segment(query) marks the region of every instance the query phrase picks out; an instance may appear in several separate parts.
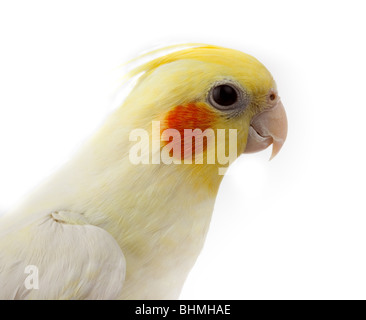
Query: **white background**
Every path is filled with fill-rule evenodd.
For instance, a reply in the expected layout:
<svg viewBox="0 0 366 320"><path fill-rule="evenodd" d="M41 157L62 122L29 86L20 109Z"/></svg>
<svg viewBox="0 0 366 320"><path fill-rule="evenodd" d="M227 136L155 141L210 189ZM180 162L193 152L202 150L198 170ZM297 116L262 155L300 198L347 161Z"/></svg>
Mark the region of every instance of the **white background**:
<svg viewBox="0 0 366 320"><path fill-rule="evenodd" d="M365 204L366 158L366 89L365 8L362 1L166 1L74 1L0 1L0 206L5 210L19 201L25 193L71 156L83 140L100 124L111 109L111 87L108 75L116 66L142 52L161 45L186 42L203 42L235 48L253 55L265 64L276 80L289 120L288 138L282 152L269 163L270 150L241 158L235 163L222 183L206 245L183 290L182 298L221 299L279 299L366 298L366 208Z"/></svg>

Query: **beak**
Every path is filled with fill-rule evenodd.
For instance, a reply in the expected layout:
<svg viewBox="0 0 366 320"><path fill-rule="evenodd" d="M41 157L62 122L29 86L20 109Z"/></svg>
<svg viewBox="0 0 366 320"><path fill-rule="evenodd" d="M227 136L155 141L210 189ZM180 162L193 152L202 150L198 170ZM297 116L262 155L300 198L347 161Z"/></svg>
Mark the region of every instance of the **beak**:
<svg viewBox="0 0 366 320"><path fill-rule="evenodd" d="M266 149L269 145L273 144L272 153L270 160L273 159L280 150L286 139L287 133L287 119L285 111L281 101L279 99L276 105L254 116L251 121L249 131L247 142L244 153L254 153Z"/></svg>

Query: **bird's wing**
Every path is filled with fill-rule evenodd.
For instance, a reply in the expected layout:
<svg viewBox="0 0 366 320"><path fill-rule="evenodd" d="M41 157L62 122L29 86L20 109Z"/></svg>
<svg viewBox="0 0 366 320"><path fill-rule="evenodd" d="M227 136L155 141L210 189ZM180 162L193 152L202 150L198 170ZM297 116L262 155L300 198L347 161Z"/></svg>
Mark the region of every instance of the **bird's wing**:
<svg viewBox="0 0 366 320"><path fill-rule="evenodd" d="M0 299L115 299L120 296L125 276L126 265L124 256L116 240L104 229L84 223L82 215L65 212L55 212L16 232L10 234L0 239Z"/></svg>

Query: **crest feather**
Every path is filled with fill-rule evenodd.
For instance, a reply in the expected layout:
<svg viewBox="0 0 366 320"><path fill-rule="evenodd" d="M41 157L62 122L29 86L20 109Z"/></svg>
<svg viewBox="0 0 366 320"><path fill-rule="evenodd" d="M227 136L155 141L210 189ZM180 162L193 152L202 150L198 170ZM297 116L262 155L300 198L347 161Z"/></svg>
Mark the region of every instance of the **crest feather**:
<svg viewBox="0 0 366 320"><path fill-rule="evenodd" d="M143 60L146 58L167 52L171 50L176 50L143 63L134 68L126 73L123 78L123 84L136 76L142 74L148 74L160 66L182 59L190 59L214 62L221 64L227 64L228 60L227 58L230 53L230 62L235 61L236 57L241 57L245 56L256 61L256 59L237 50L225 48L223 47L212 45L196 43L188 43L182 44L168 46L147 52L127 62L125 66L131 65ZM183 49L181 50L177 50L175 49Z"/></svg>

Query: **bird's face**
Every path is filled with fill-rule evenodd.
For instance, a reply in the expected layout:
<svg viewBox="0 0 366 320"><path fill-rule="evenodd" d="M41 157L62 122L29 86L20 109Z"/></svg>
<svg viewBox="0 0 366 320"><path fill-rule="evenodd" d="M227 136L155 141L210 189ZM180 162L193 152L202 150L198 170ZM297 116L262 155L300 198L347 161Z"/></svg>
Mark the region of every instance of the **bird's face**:
<svg viewBox="0 0 366 320"><path fill-rule="evenodd" d="M192 130L199 129L203 132L208 129L215 131L216 146L220 143L217 130L222 129L226 130L224 151L228 152L229 144L229 131L234 129L237 133L237 154L255 152L262 150L273 144L272 158L278 153L286 139L287 129L287 121L285 112L277 91L276 85L271 75L265 67L253 57L235 50L213 47L206 48L194 48L165 56L165 60L160 60L154 68L146 73L134 91L134 99L144 99L142 105L148 106L144 111L146 115L152 115L151 120L159 120L163 126L160 130L173 129L179 132L182 138L181 149L182 158L194 152L194 144L190 153L185 146L184 135L186 130ZM202 152L206 152L204 144Z"/></svg>

